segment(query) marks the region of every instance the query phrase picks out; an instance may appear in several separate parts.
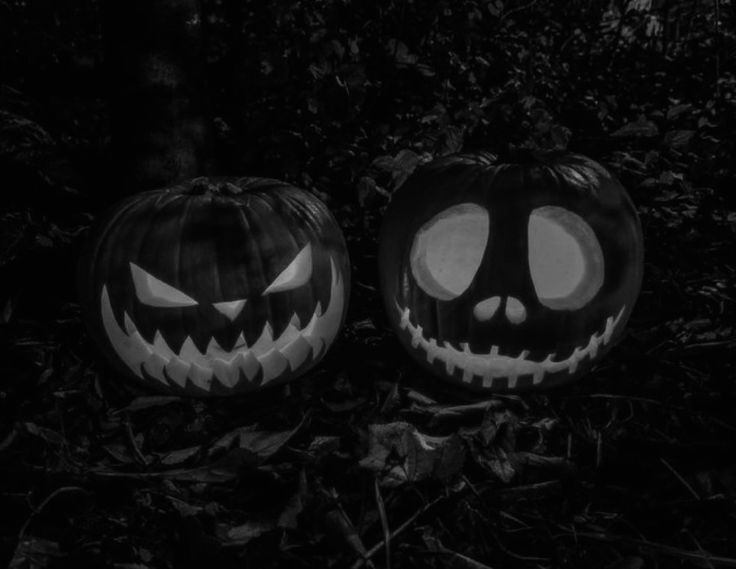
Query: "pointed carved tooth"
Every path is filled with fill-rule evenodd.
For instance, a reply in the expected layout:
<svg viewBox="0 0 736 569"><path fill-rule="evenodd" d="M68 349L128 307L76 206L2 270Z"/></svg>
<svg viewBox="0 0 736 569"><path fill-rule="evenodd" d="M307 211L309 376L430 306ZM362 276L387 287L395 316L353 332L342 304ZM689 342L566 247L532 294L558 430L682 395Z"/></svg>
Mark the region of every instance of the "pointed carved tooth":
<svg viewBox="0 0 736 569"><path fill-rule="evenodd" d="M482 383L484 388L491 388L493 385L495 378L492 374L488 373L484 374Z"/></svg>
<svg viewBox="0 0 736 569"><path fill-rule="evenodd" d="M317 327L318 318L315 312L306 328L301 332L303 338L309 342L313 350L313 358L316 359L321 351L323 346L323 341Z"/></svg>
<svg viewBox="0 0 736 569"><path fill-rule="evenodd" d="M312 345L300 335L291 342L278 350L288 359L291 370L294 371L302 365L312 351Z"/></svg>
<svg viewBox="0 0 736 569"><path fill-rule="evenodd" d="M421 332L416 332L412 335L411 344L412 348L416 349L419 345L421 341L422 337Z"/></svg>
<svg viewBox="0 0 736 569"><path fill-rule="evenodd" d="M240 352L236 357L235 361L240 370L241 370L249 381L253 381L257 374L260 368L258 361L251 351Z"/></svg>
<svg viewBox="0 0 736 569"><path fill-rule="evenodd" d="M603 342L605 346L611 339L614 327L614 318L609 316L606 321L606 325L605 330L603 334Z"/></svg>
<svg viewBox="0 0 736 569"><path fill-rule="evenodd" d="M337 336L343 318L345 305L345 297L346 295L341 274L337 268L333 259L331 257L332 284L330 294L330 301L324 313L319 318L319 330L326 350L330 346Z"/></svg>
<svg viewBox="0 0 736 569"><path fill-rule="evenodd" d="M191 366L180 358L174 355L165 366L167 377L172 381L182 387L186 386L187 377Z"/></svg>
<svg viewBox="0 0 736 569"><path fill-rule="evenodd" d="M289 323L292 326L298 330L302 329L301 328L301 324L299 316L295 313L292 317Z"/></svg>
<svg viewBox="0 0 736 569"><path fill-rule="evenodd" d="M186 361L191 362L195 362L200 363L204 359L204 355L202 354L194 343L191 337L187 336L187 337L183 343L179 353L179 357Z"/></svg>
<svg viewBox="0 0 736 569"><path fill-rule="evenodd" d="M135 331L129 335L129 341L127 344L129 353L141 362L145 362L153 353L153 350L150 344L141 336L139 332Z"/></svg>
<svg viewBox="0 0 736 569"><path fill-rule="evenodd" d="M233 351L240 351L244 350L248 348L246 339L245 338L242 332L241 332L237 339L235 344L233 348Z"/></svg>
<svg viewBox="0 0 736 569"><path fill-rule="evenodd" d="M533 384L535 385L541 383L544 377L544 371L541 366L537 368L536 368L533 375Z"/></svg>
<svg viewBox="0 0 736 569"><path fill-rule="evenodd" d="M164 357L167 361L176 355L167 344L160 331L157 330L154 337L153 350L157 353Z"/></svg>
<svg viewBox="0 0 736 569"><path fill-rule="evenodd" d="M163 370L168 361L168 360L159 354L155 352L143 363L143 367L148 374L154 378L168 385L168 383L165 378Z"/></svg>
<svg viewBox="0 0 736 569"><path fill-rule="evenodd" d="M138 377L143 378L142 364L149 358L152 351L150 346L146 340L142 338L138 332L126 333L118 324L111 306L107 287L103 286L100 299L100 307L103 326L112 346L119 357Z"/></svg>
<svg viewBox="0 0 736 569"><path fill-rule="evenodd" d="M526 360L529 355L530 351L525 349L525 350L522 351L516 359L519 360Z"/></svg>
<svg viewBox="0 0 736 569"><path fill-rule="evenodd" d="M288 359L275 349L273 349L258 357L258 361L262 368L263 372L263 376L262 383L266 383L281 376L288 368L289 364Z"/></svg>
<svg viewBox="0 0 736 569"><path fill-rule="evenodd" d="M515 388L518 379L518 375L516 371L515 370L511 372L507 379L508 381L508 388L512 389Z"/></svg>
<svg viewBox="0 0 736 569"><path fill-rule="evenodd" d="M273 347L279 349L289 344L295 339L301 335L299 329L295 327L290 323L286 327L279 337L275 341Z"/></svg>
<svg viewBox="0 0 736 569"><path fill-rule="evenodd" d="M475 375L470 371L468 370L463 370L463 374L462 381L466 383L470 383Z"/></svg>
<svg viewBox="0 0 736 569"><path fill-rule="evenodd" d="M323 312L323 310L320 302L317 302L317 304L314 313L318 318L322 316Z"/></svg>
<svg viewBox="0 0 736 569"><path fill-rule="evenodd" d="M460 343L460 345L463 352L467 354L472 354L472 353L469 347L469 343L465 342Z"/></svg>
<svg viewBox="0 0 736 569"><path fill-rule="evenodd" d="M499 347L496 345L492 345L492 347L489 354L492 357L497 357L499 353Z"/></svg>
<svg viewBox="0 0 736 569"><path fill-rule="evenodd" d="M317 337L311 337L303 336L309 342L312 347L312 359L316 360L320 359L325 352L327 347L325 343L321 338Z"/></svg>
<svg viewBox="0 0 736 569"><path fill-rule="evenodd" d="M130 317L127 312L124 312L124 323L125 329L128 335L129 335L137 331L137 329L134 323Z"/></svg>
<svg viewBox="0 0 736 569"><path fill-rule="evenodd" d="M273 348L273 334L271 325L267 322L264 327L260 336L250 349L256 357L267 352Z"/></svg>
<svg viewBox="0 0 736 569"><path fill-rule="evenodd" d="M237 358L233 358L229 361L218 358L213 359L213 372L218 381L226 387L231 388L235 386L238 383L240 375L240 368L236 361Z"/></svg>
<svg viewBox="0 0 736 569"><path fill-rule="evenodd" d="M191 361L189 373L189 378L193 384L206 391L210 391L213 377L212 369Z"/></svg>
<svg viewBox="0 0 736 569"><path fill-rule="evenodd" d="M229 353L221 347L213 336L208 343L205 354L211 358L221 358Z"/></svg>

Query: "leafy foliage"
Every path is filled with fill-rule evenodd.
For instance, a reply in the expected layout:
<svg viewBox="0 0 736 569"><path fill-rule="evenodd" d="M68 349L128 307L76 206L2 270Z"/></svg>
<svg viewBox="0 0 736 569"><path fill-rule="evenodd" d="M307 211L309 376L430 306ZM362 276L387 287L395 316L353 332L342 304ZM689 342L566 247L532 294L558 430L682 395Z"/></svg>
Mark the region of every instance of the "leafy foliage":
<svg viewBox="0 0 736 569"><path fill-rule="evenodd" d="M199 402L127 392L98 360L82 328L71 284L76 253L90 217L105 205L107 129L100 2L0 1L0 165L5 209L0 215L0 345L0 558L12 567L320 567L562 567L735 566L734 351L734 133L736 129L735 4L730 0L573 2L288 0L274 2L204 1L210 93L222 173L281 177L328 199L349 238L355 281L348 327L326 361L303 381L245 400ZM483 147L500 152L526 146L577 150L609 165L627 186L642 216L647 254L644 287L626 338L582 383L544 394L480 400L433 381L409 362L386 327L376 289L375 238L385 203L418 164L452 151Z"/></svg>

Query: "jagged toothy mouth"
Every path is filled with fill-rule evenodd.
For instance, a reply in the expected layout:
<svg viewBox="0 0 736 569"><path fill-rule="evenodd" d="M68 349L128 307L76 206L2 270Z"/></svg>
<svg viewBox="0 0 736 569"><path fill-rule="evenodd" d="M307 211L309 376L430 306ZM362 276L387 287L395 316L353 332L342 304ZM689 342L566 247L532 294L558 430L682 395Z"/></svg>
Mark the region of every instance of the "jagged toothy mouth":
<svg viewBox="0 0 736 569"><path fill-rule="evenodd" d="M407 308L402 308L396 303L400 319L400 328L410 334L412 348L423 350L430 365L437 360L444 364L448 374L453 374L457 368L462 371L462 382L471 383L475 377L480 377L484 388L504 387L493 384L505 379L507 383L505 387L514 388L520 376L531 376L534 385L541 384L546 374L562 372L575 373L580 362L588 356L592 361L597 355L599 348L608 344L611 340L614 331L621 320L626 307L624 305L615 317L608 316L603 332L592 334L585 346L576 347L571 355L562 360L554 361L555 353L549 353L540 361L528 359L529 351L525 350L515 356L501 354L497 345L492 345L488 353L482 354L472 352L467 343L460 343L461 351L446 341L440 346L435 338L425 338L421 325L411 324L411 311Z"/></svg>
<svg viewBox="0 0 736 569"><path fill-rule="evenodd" d="M159 331L155 332L153 344L142 337L128 314L124 313L124 330L118 323L113 312L107 287L103 286L101 297L101 313L104 326L111 344L122 361L141 379L151 377L167 386L186 388L188 382L206 391L211 391L215 380L229 390L242 381L254 384L264 384L277 378L289 371L294 372L306 363L316 361L332 343L340 327L344 305L344 283L332 259L331 261L332 274L329 306L323 313L319 301L310 320L304 328L300 328L299 317L295 314L283 332L274 340L271 324L266 323L257 341L248 347L242 333L231 351L224 350L213 337L204 352L200 351L190 337L186 338L177 354L171 349Z"/></svg>

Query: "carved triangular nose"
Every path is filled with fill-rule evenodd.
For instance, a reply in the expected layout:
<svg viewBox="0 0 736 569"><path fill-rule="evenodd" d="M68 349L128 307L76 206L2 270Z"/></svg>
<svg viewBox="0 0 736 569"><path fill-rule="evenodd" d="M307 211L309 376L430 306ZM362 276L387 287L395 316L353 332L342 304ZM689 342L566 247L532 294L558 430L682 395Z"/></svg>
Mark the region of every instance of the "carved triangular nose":
<svg viewBox="0 0 736 569"><path fill-rule="evenodd" d="M495 315L499 308L502 300L500 296L492 296L476 304L473 310L474 317L481 322L489 321ZM505 305L505 314L507 319L513 324L521 324L526 318L526 309L522 302L514 297L509 296L506 300Z"/></svg>
<svg viewBox="0 0 736 569"><path fill-rule="evenodd" d="M232 321L237 317L246 303L246 299L239 300L214 303L213 307Z"/></svg>

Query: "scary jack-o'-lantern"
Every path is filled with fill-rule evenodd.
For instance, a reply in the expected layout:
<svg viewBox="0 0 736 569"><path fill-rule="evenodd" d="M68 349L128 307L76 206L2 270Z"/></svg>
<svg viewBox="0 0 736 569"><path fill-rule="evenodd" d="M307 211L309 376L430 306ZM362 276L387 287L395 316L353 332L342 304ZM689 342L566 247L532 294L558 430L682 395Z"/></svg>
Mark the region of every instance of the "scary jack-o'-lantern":
<svg viewBox="0 0 736 569"><path fill-rule="evenodd" d="M420 167L394 195L381 228L379 259L381 290L389 319L402 344L414 359L440 377L481 390L506 391L553 385L579 377L612 346L621 334L639 292L643 269L642 234L638 216L624 188L603 166L583 156L564 153L527 153L506 162L486 153L452 155Z"/></svg>
<svg viewBox="0 0 736 569"><path fill-rule="evenodd" d="M174 187L141 193L119 203L97 226L79 266L78 284L83 312L90 334L119 372L164 391L199 396L239 393L297 377L321 359L336 337L346 314L349 290L349 262L343 235L326 206L314 196L280 181L259 178L225 179L198 179Z"/></svg>

